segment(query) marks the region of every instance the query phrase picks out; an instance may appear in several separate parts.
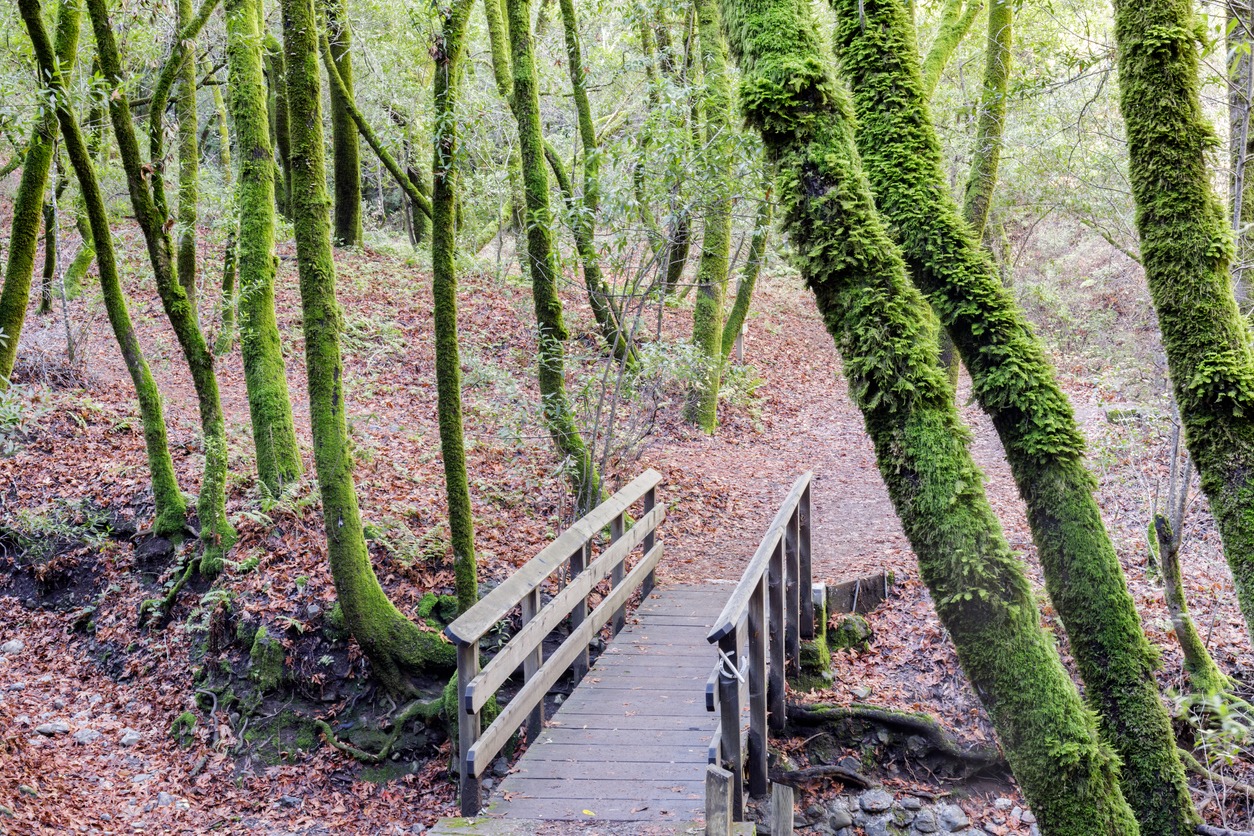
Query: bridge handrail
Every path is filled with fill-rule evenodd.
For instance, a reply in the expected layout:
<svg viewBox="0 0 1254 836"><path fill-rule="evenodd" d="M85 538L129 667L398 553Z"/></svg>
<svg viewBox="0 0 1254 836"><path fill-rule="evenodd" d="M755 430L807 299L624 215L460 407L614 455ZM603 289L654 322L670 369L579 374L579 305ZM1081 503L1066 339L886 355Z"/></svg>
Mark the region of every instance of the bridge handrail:
<svg viewBox="0 0 1254 836"><path fill-rule="evenodd" d="M656 490L663 477L651 468L584 516L445 629L445 634L457 645L458 669L459 765L462 815L477 816L482 799L478 779L524 721L528 721L529 737L533 741L543 727L543 698L555 682L571 667L577 682L588 670L589 644L603 625L612 621L614 635L624 627L626 602L638 587L646 598L654 587L654 570L662 554L662 545L656 542L656 530L665 517L665 506L656 505ZM481 670L479 663L479 640L520 604L523 626ZM490 699L521 664L524 672L524 685L486 730L481 728L481 712ZM541 608L540 587L550 575L569 563L568 583ZM543 640L569 614L572 631L546 661L544 657ZM611 581L611 592L590 614L587 610L587 597L607 575ZM611 542L590 564L591 543L609 525ZM629 529L625 529L627 510L643 499L643 513ZM625 576L625 560L640 545L644 554Z"/></svg>
<svg viewBox="0 0 1254 836"><path fill-rule="evenodd" d="M718 659L706 689L707 710L720 712L719 728L710 746L710 761L732 771L733 808L737 821L743 819L744 763L748 763L749 793L756 797L764 796L768 787L767 760L768 727L781 730L785 722L785 679L788 673L798 671L801 639L814 637L810 533L812 472L806 472L797 478L707 638L718 647ZM747 739L742 743L741 709L743 688L748 688L749 720Z"/></svg>

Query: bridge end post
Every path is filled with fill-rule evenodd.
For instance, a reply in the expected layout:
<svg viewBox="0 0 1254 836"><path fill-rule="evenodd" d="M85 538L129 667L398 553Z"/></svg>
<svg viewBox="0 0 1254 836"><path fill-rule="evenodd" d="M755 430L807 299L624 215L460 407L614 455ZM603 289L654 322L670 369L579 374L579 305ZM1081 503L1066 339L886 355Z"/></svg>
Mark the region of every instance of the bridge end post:
<svg viewBox="0 0 1254 836"><path fill-rule="evenodd" d="M800 601L800 638L812 640L815 636L815 614L812 597L808 593L812 586L811 517L811 488L809 482L803 492L797 508L798 528L798 542Z"/></svg>
<svg viewBox="0 0 1254 836"><path fill-rule="evenodd" d="M767 596L766 578L760 578L755 587L749 602L747 623L748 631L747 639L749 699L748 767L749 794L755 798L765 796L768 789L767 671L766 638Z"/></svg>
<svg viewBox="0 0 1254 836"><path fill-rule="evenodd" d="M650 570L641 586L641 602L647 599L654 589L656 584L655 572ZM648 490L645 494L643 500L643 511L645 515L652 511L656 503L656 487ZM651 530L645 537L643 541L643 554L647 555L653 549L656 539L655 532Z"/></svg>
<svg viewBox="0 0 1254 836"><path fill-rule="evenodd" d="M706 836L730 836L732 820L732 773L714 764L709 764L706 773L706 784L705 809L706 819L705 832Z"/></svg>
<svg viewBox="0 0 1254 836"><path fill-rule="evenodd" d="M732 798L734 819L740 822L743 818L743 764L744 760L741 742L740 714L741 698L740 693L739 662L740 627L738 626L727 635L718 640L719 650L730 663L732 670L721 669L719 674L720 734L720 747L724 763L732 765ZM728 661L722 663L727 666Z"/></svg>
<svg viewBox="0 0 1254 836"><path fill-rule="evenodd" d="M480 714L467 706L466 693L468 684L479 673L478 652L478 640L471 642L459 642L457 650L458 662L457 702L459 757L459 792L461 814L467 818L479 815L482 799L479 779L475 774L475 767L470 758L470 750L479 737L481 729Z"/></svg>

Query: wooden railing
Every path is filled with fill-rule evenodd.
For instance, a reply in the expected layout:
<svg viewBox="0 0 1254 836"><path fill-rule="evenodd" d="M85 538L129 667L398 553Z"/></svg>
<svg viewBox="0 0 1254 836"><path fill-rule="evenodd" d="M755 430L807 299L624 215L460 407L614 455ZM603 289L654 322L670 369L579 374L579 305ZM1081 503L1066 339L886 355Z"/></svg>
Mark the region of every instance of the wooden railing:
<svg viewBox="0 0 1254 836"><path fill-rule="evenodd" d="M572 525L565 532L445 629L446 634L457 646L458 665L459 766L462 815L476 816L481 806L479 778L525 720L528 724L528 739L534 741L544 725L543 700L549 689L571 668L577 683L589 668L589 644L608 621L615 636L624 624L626 603L638 587L644 599L654 588L654 570L662 554L662 544L656 541L656 529L665 517L665 505L656 505L656 490L662 476L650 469ZM479 664L479 640L518 605L521 609L522 627L481 670ZM481 712L486 704L521 665L525 684L486 729L481 729ZM541 584L564 566L569 567L567 584L541 608ZM546 661L543 655L543 641L568 615L572 625L568 636ZM587 607L588 594L608 576L612 590L590 614ZM594 559L590 560L593 542L608 525L612 542ZM643 501L641 516L625 530L627 511L638 501ZM625 575L626 558L640 545L644 554Z"/></svg>
<svg viewBox="0 0 1254 836"><path fill-rule="evenodd" d="M718 647L718 659L706 688L707 710L720 712L719 728L710 746L710 763L726 768L732 775L732 804L735 820L743 820L744 771L747 762L749 794L759 798L768 791L767 753L768 728L781 730L785 723L785 679L798 671L801 639L814 637L814 607L811 592L811 473L807 472L796 480L707 638ZM741 705L744 688L748 690L749 717L747 741L742 743Z"/></svg>

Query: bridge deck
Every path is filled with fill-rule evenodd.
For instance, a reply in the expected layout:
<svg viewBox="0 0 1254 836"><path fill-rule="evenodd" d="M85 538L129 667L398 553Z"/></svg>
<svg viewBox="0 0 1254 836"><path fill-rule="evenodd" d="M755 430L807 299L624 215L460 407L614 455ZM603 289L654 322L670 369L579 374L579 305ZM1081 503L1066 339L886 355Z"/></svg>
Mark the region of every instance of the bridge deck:
<svg viewBox="0 0 1254 836"><path fill-rule="evenodd" d="M717 726L717 716L706 711L703 690L716 656L706 637L731 589L730 585L659 587L635 613L635 617L604 652L572 695L562 704L537 741L530 745L512 772L496 786L482 816L514 820L547 821L685 823L704 819L704 780L709 742Z"/></svg>

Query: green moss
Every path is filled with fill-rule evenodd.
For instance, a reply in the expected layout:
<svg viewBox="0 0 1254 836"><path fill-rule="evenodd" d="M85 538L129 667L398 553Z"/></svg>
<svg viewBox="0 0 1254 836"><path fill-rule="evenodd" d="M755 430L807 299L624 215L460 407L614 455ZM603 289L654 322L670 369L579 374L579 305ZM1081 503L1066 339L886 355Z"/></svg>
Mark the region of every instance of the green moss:
<svg viewBox="0 0 1254 836"><path fill-rule="evenodd" d="M873 636L873 631L865 618L858 614L849 614L842 618L840 622L830 636L830 644L837 649L847 649L866 650Z"/></svg>
<svg viewBox="0 0 1254 836"><path fill-rule="evenodd" d="M187 710L174 719L170 728L170 734L181 748L188 748L194 741L195 729L198 722L196 715Z"/></svg>
<svg viewBox="0 0 1254 836"><path fill-rule="evenodd" d="M363 241L361 199L361 166L357 127L353 122L346 103L336 87L331 86L330 93L333 157L334 203L334 239L341 246L359 246ZM321 0L330 47L339 76L351 99L354 86L351 52L351 32L347 4L342 0Z"/></svg>
<svg viewBox="0 0 1254 836"><path fill-rule="evenodd" d="M1011 0L990 0L985 55L985 66L977 130L970 171L966 185L963 216L971 228L972 237L977 241L983 238L997 178L1005 119L1008 80L1010 75L1013 13Z"/></svg>
<svg viewBox="0 0 1254 836"><path fill-rule="evenodd" d="M1122 791L1148 833L1191 833L1195 819L1168 719L1154 676L1154 659L1093 493L1094 481L1083 464L1084 439L1040 343L1002 285L999 274L951 200L939 147L919 78L912 28L900 4L883 0L833 0L838 16L836 47L853 93L861 157L878 205L902 245L914 282L925 292L970 371L976 398L992 419L1025 504L1051 598L1066 627L1091 708L1098 713L1102 735L1122 761ZM1008 40L1009 12L994 0L992 34ZM870 25L859 25L860 13Z"/></svg>
<svg viewBox="0 0 1254 836"><path fill-rule="evenodd" d="M455 620L460 611L457 597L437 594L432 592L427 592L415 607L415 615L421 619L429 619L441 626L446 625Z"/></svg>
<svg viewBox="0 0 1254 836"><path fill-rule="evenodd" d="M269 637L267 629L263 626L257 629L250 649L250 668L249 675L257 684L261 691L272 691L282 683L286 675L285 665L286 651L280 642Z"/></svg>
<svg viewBox="0 0 1254 836"><path fill-rule="evenodd" d="M1021 566L1008 545L983 491L983 477L966 447L968 436L952 403L955 394L936 365L935 321L921 296L907 281L904 264L876 211L854 141L852 112L847 95L833 78L808 5L801 0L723 0L724 22L742 71L741 102L747 121L758 129L776 169L781 211L801 272L840 351L852 398L863 414L883 478L943 624L953 638L963 668L986 707L1013 770L1044 831L1058 836L1133 835L1139 830L1119 788L1115 757L1097 738L1095 723L1063 667L1051 637L1042 629L1035 600Z"/></svg>
<svg viewBox="0 0 1254 836"><path fill-rule="evenodd" d="M983 0L967 0L964 7L964 0L946 0L942 9L941 21L937 34L927 53L921 68L923 91L925 98L930 99L945 67L956 49L969 31L984 5Z"/></svg>

